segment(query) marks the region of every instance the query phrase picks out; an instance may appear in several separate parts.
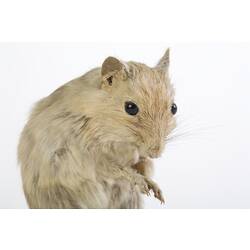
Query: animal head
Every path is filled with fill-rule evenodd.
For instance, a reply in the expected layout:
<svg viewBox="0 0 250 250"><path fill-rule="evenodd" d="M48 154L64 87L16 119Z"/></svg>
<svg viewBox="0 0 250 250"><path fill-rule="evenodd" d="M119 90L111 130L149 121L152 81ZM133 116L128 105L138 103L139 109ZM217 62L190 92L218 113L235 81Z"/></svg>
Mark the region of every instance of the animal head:
<svg viewBox="0 0 250 250"><path fill-rule="evenodd" d="M163 151L167 137L175 126L175 115L177 108L174 102L174 91L170 81L168 72L169 64L169 51L168 49L156 66L152 68L140 63L130 62L125 63L113 57L109 57L103 62L101 70L101 89L105 96L99 104L99 124L101 128L103 140L118 140L131 143L137 146L140 156L148 156L152 158L159 157Z"/></svg>

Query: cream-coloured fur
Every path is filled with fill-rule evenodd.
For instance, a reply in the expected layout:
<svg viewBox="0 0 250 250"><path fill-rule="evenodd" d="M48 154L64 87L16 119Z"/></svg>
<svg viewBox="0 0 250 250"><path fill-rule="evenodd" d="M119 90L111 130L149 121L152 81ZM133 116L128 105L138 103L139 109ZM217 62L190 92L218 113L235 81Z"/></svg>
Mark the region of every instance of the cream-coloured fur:
<svg viewBox="0 0 250 250"><path fill-rule="evenodd" d="M163 202L163 197L159 188L150 178L152 167L151 158L159 157L163 150L166 137L175 126L175 120L171 112L171 106L173 102L174 92L168 77L169 51L167 51L156 67L151 68L143 64L132 62L124 63L115 58L110 57L105 60L101 68L94 69L82 76L64 85L47 97L38 102L32 112L30 118L21 135L18 150L18 156L21 168L24 192L30 208L142 208L141 193L148 194L151 189L157 198ZM139 108L139 113L134 116L127 114L124 109L125 101L133 101Z"/></svg>

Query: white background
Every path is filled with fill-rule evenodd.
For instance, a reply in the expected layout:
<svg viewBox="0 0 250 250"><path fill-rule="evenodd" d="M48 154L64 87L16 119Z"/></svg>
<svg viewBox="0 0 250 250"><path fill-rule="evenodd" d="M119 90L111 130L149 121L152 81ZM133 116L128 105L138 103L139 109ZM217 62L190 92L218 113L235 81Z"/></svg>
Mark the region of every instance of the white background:
<svg viewBox="0 0 250 250"><path fill-rule="evenodd" d="M0 102L1 119L0 130L0 147L1 151L0 164L0 208L27 208L22 192L21 183L16 158L16 149L19 135L24 125L31 107L34 102L47 95L61 85L94 67L99 66L108 55L116 56L124 60L134 60L153 66L162 55L167 47L171 46L171 78L176 90L176 102L178 106L178 126L175 140L168 145L163 156L155 161L155 179L162 189L167 198L167 203L163 206L155 199L145 198L145 208L250 208L250 157L248 152L250 144L249 128L250 124L250 101L249 97L250 85L250 44L236 43L223 43L149 44L137 43L133 44L91 43L86 44L82 43L67 44L59 43L50 44L24 43L15 44L1 43L0 48L0 91L1 95Z"/></svg>
<svg viewBox="0 0 250 250"><path fill-rule="evenodd" d="M243 42L250 42L249 25L250 21L248 0L168 0L140 1L128 0L124 1L114 0L101 1L97 0L44 0L40 1L26 0L0 0L0 40L7 42L11 41L22 42L32 41L39 42L56 41L109 42L137 43L141 45L146 42L155 42L164 41L162 48L166 46L170 41L172 45L178 42ZM172 210L168 209L158 210L118 210L114 211L92 210L65 210L61 211L49 210L18 210L0 210L0 221L1 249L35 249L50 249L54 248L67 249L71 248L78 249L86 248L93 249L126 249L130 248L139 249L160 249L164 248L176 250L189 249L195 250L226 249L249 249L250 210L188 210ZM247 112L241 119L243 123L247 121ZM9 145L3 140L4 150ZM14 202L20 196L17 190ZM238 163L246 162L244 156ZM3 123L4 119L1 115L0 127ZM156 56L156 45L152 52ZM15 162L14 157L7 161ZM248 130L243 137L249 136ZM0 160L1 158L5 151L1 151ZM9 189L5 188L7 197ZM148 54L143 51L143 57ZM248 56L243 56L246 62ZM0 77L3 72L0 68ZM177 94L180 95L180 87Z"/></svg>

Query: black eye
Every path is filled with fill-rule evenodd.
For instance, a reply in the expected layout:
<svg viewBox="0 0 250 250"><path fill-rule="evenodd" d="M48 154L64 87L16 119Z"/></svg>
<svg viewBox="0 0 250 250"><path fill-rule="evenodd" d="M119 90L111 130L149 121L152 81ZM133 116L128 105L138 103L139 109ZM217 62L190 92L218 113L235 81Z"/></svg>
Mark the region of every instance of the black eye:
<svg viewBox="0 0 250 250"><path fill-rule="evenodd" d="M177 106L174 102L171 107L171 111L174 116L177 112Z"/></svg>
<svg viewBox="0 0 250 250"><path fill-rule="evenodd" d="M135 103L131 102L126 102L125 105L125 111L130 115L135 115L139 112L139 108L138 107Z"/></svg>

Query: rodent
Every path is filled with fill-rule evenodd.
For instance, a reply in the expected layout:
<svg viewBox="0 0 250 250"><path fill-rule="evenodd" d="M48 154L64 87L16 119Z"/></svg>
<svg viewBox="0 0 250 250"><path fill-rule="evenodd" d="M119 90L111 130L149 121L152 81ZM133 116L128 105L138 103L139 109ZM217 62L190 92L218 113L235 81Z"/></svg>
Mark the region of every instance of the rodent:
<svg viewBox="0 0 250 250"><path fill-rule="evenodd" d="M154 193L155 197L164 202L161 190L151 178L152 168L152 159L160 156L164 148L166 138L176 126L175 114L177 107L174 103L174 88L170 82L168 70L169 66L169 50L168 49L154 69L141 63L131 62L125 62L113 57L106 58L101 67L96 68L60 87L51 94L38 102L33 109L28 121L21 134L18 149L18 159L21 166L21 173L24 192L29 208L142 208L142 194L148 194L151 189Z"/></svg>

